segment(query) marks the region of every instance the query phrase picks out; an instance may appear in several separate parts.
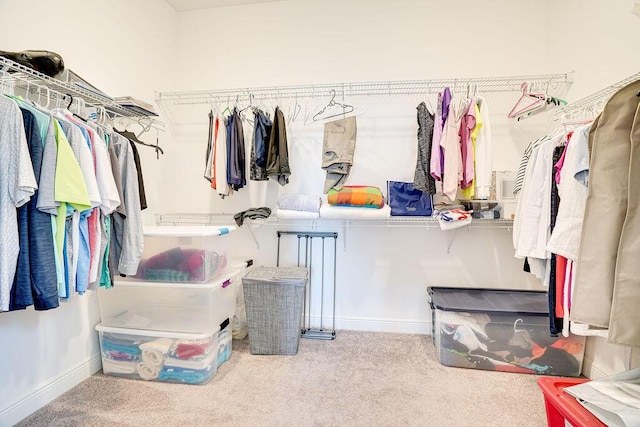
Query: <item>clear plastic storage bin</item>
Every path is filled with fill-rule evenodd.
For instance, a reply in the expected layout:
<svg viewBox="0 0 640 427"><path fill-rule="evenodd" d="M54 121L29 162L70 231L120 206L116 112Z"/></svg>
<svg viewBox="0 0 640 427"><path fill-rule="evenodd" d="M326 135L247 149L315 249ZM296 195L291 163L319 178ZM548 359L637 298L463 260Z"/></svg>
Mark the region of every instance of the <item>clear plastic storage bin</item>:
<svg viewBox="0 0 640 427"><path fill-rule="evenodd" d="M95 327L99 334L103 372L108 375L151 381L155 381L192 384L203 384L211 380L217 372L219 326L212 328L207 332L196 334L156 331L110 327L99 324Z"/></svg>
<svg viewBox="0 0 640 427"><path fill-rule="evenodd" d="M228 249L230 242L228 234L237 228L233 226L219 227L215 226L150 226L144 228L144 248L142 258L136 275L127 277L129 279L164 282L203 282L208 280L225 269L228 263Z"/></svg>
<svg viewBox="0 0 640 427"><path fill-rule="evenodd" d="M103 326L164 331L199 333L209 331L212 325L220 325L226 318L233 318L236 308L236 289L232 284L232 280L239 280L235 271L229 270L225 273L205 283L162 283L156 282L116 280L111 289L99 288L98 299Z"/></svg>
<svg viewBox="0 0 640 427"><path fill-rule="evenodd" d="M586 339L575 335L554 337L550 335L547 292L508 290L429 287L428 292L432 315L432 338L435 345L440 363L447 366L570 377L580 375Z"/></svg>

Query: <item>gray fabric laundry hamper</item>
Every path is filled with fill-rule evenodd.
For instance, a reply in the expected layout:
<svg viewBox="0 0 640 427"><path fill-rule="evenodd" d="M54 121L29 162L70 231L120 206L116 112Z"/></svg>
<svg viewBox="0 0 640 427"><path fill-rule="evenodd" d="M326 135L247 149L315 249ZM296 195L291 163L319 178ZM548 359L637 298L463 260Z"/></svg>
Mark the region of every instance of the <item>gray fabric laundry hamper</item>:
<svg viewBox="0 0 640 427"><path fill-rule="evenodd" d="M248 272L246 276L242 279L249 332L250 348L251 354L292 355L297 353L300 336L305 287L308 279L308 269L303 267L272 267L258 266Z"/></svg>

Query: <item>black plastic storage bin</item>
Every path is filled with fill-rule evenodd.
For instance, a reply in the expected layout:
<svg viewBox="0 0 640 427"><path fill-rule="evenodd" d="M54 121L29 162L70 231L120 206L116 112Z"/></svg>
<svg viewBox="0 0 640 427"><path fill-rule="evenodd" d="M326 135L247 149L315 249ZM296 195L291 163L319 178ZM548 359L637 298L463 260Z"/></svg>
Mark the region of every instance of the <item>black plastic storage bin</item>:
<svg viewBox="0 0 640 427"><path fill-rule="evenodd" d="M478 369L563 376L579 376L581 372L585 339L575 335L554 337L550 335L547 293L538 291L439 287L428 287L428 299L432 312L432 339L437 351L439 361L442 365Z"/></svg>

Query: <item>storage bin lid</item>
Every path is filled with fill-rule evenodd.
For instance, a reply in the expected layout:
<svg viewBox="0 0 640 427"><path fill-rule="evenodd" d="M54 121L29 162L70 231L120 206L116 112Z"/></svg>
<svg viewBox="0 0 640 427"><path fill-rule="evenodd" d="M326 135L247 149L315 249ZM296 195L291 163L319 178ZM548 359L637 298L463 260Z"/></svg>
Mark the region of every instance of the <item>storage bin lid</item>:
<svg viewBox="0 0 640 427"><path fill-rule="evenodd" d="M308 269L303 267L277 267L257 266L249 271L243 278L243 283L272 283L296 285L301 286L305 285L308 277Z"/></svg>
<svg viewBox="0 0 640 427"><path fill-rule="evenodd" d="M194 289L202 289L225 288L231 283L231 280L236 273L237 275L237 270L229 268L224 270L205 282L167 282L144 280L138 280L134 278L125 280L114 279L114 286L142 287L157 288L171 288Z"/></svg>
<svg viewBox="0 0 640 427"><path fill-rule="evenodd" d="M229 225L231 226L147 226L143 227L144 235L150 237L198 237L224 235L236 230L236 226Z"/></svg>
<svg viewBox="0 0 640 427"><path fill-rule="evenodd" d="M139 335L162 338L171 338L195 340L207 339L220 330L219 325L212 325L211 331L206 333L192 333L176 332L139 329L125 328L105 326L100 323L95 326L96 331L116 334Z"/></svg>
<svg viewBox="0 0 640 427"><path fill-rule="evenodd" d="M532 315L548 315L548 298L546 292L519 290L481 289L434 287L428 287L431 308L446 311L475 312Z"/></svg>

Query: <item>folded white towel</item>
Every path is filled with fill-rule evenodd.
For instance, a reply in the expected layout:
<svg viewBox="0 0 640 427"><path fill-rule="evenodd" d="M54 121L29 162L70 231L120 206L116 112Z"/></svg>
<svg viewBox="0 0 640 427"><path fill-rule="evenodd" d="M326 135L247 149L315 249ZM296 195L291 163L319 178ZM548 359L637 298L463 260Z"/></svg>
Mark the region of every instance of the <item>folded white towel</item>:
<svg viewBox="0 0 640 427"><path fill-rule="evenodd" d="M136 367L138 374L140 378L146 380L150 380L157 379L160 371L159 367L149 365L144 362L140 362Z"/></svg>
<svg viewBox="0 0 640 427"><path fill-rule="evenodd" d="M320 216L319 212L301 211L297 210L277 209L276 214L277 218L282 219L290 219L294 220L299 219L318 219Z"/></svg>
<svg viewBox="0 0 640 427"><path fill-rule="evenodd" d="M386 219L390 218L391 208L386 204L380 209L361 207L347 207L326 205L322 205L320 209L320 218L331 219L344 219L365 220Z"/></svg>
<svg viewBox="0 0 640 427"><path fill-rule="evenodd" d="M147 364L158 368L162 367L165 356L175 341L169 338L159 338L159 339L141 344L139 347L142 351L142 360Z"/></svg>
<svg viewBox="0 0 640 427"><path fill-rule="evenodd" d="M137 370L137 362L133 361L118 361L111 359L106 358L102 357L102 363L103 373L108 374L135 374Z"/></svg>
<svg viewBox="0 0 640 427"><path fill-rule="evenodd" d="M319 196L315 196L300 194L284 194L278 197L277 205L280 209L301 211L318 212L321 205L321 200Z"/></svg>

